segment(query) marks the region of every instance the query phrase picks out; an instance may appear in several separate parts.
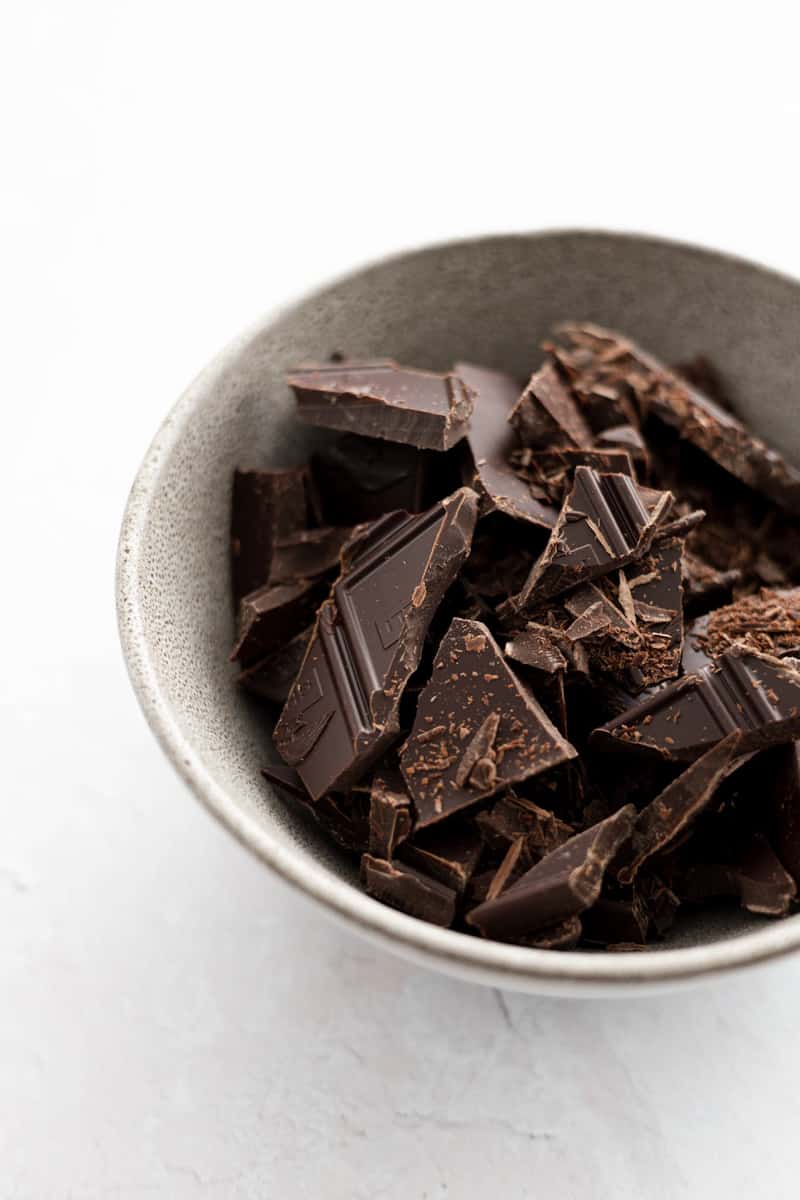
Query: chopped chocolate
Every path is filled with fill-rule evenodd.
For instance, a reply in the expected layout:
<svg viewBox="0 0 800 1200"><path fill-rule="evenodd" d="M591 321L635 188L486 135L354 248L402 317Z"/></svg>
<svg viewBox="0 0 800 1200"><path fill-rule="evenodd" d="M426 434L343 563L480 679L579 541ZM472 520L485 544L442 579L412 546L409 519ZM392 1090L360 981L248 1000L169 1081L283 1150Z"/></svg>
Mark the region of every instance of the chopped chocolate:
<svg viewBox="0 0 800 1200"><path fill-rule="evenodd" d="M308 627L240 673L236 682L250 693L270 702L283 705L287 699L293 683L302 664L312 632L312 627Z"/></svg>
<svg viewBox="0 0 800 1200"><path fill-rule="evenodd" d="M714 797L719 785L730 771L738 755L741 736L737 731L724 738L693 763L658 796L639 812L632 832L629 858L617 872L617 876L622 885L632 882L642 864L654 855L667 849L708 806Z"/></svg>
<svg viewBox="0 0 800 1200"><path fill-rule="evenodd" d="M297 398L297 417L306 423L412 445L422 449L447 450L467 434L474 396L459 377L401 367L391 360L314 365L298 368L287 379Z"/></svg>
<svg viewBox="0 0 800 1200"><path fill-rule="evenodd" d="M514 782L529 778L575 756L575 750L559 733L534 698L510 670L488 628L481 623L455 618L436 655L430 680L421 693L413 729L400 754L401 769L416 806L418 827L428 826Z"/></svg>
<svg viewBox="0 0 800 1200"><path fill-rule="evenodd" d="M411 832L413 821L410 798L398 772L386 768L376 771L373 778L370 795L369 830L369 852L378 858L392 859L397 847Z"/></svg>
<svg viewBox="0 0 800 1200"><path fill-rule="evenodd" d="M634 392L642 413L653 415L706 454L727 472L796 515L800 515L800 473L787 463L780 454L754 435L729 412L687 383L658 360L622 336L595 326L564 325L560 330L572 344L592 352L591 373L598 372L610 383L622 381Z"/></svg>
<svg viewBox="0 0 800 1200"><path fill-rule="evenodd" d="M330 444L316 451L311 458L311 492L320 522L343 526L370 521L397 509L419 514L437 497L432 494L432 478L441 465L441 456L409 446L348 433L337 438ZM459 485L454 481L452 490Z"/></svg>
<svg viewBox="0 0 800 1200"><path fill-rule="evenodd" d="M305 528L307 517L306 482L308 473L306 466L280 470L238 470L234 472L231 517L231 561L233 598L236 608L244 596L264 586L270 577L275 541Z"/></svg>
<svg viewBox="0 0 800 1200"><path fill-rule="evenodd" d="M734 731L741 732L740 753L746 753L800 737L800 664L791 659L780 660L735 646L720 658L717 665L679 679L648 697L595 731L592 736L593 746L605 750L623 750L660 755L667 760L690 761Z"/></svg>
<svg viewBox="0 0 800 1200"><path fill-rule="evenodd" d="M577 835L546 856L496 899L486 901L468 914L467 921L487 937L502 941L516 940L577 915L593 905L599 897L605 873L611 861L630 834L637 813L633 805L627 805L605 820Z"/></svg>
<svg viewBox="0 0 800 1200"><path fill-rule="evenodd" d="M300 580L318 579L338 568L341 550L353 533L352 527L324 527L298 531L275 541L270 578L270 583L294 583Z"/></svg>
<svg viewBox="0 0 800 1200"><path fill-rule="evenodd" d="M516 431L523 445L534 447L562 444L588 448L592 443L592 435L572 396L569 388L562 378L553 362L548 360L532 376L527 386L508 415L508 420Z"/></svg>
<svg viewBox="0 0 800 1200"><path fill-rule="evenodd" d="M398 857L459 893L463 893L478 864L482 850L481 840L473 825L456 821L442 824L416 833L399 847Z"/></svg>
<svg viewBox="0 0 800 1200"><path fill-rule="evenodd" d="M244 668L251 667L308 627L327 591L326 586L309 580L303 580L292 584L270 584L244 597L240 605L237 641L230 655L231 660L237 659Z"/></svg>
<svg viewBox="0 0 800 1200"><path fill-rule="evenodd" d="M518 399L519 389L513 378L502 372L466 363L456 363L453 369L474 395L474 405L467 437L467 475L464 482L474 487L483 499L483 507L488 511L496 509L505 514L547 528L554 527L558 514L557 510L534 495L530 487L515 474L508 460L518 441L508 423L509 413Z"/></svg>
<svg viewBox="0 0 800 1200"><path fill-rule="evenodd" d="M361 870L362 880L367 893L384 903L410 915L434 924L446 927L451 925L455 916L456 894L454 890L402 863L387 861L365 853L361 860Z"/></svg>
<svg viewBox="0 0 800 1200"><path fill-rule="evenodd" d="M468 489L462 489L417 518L399 514L383 519L343 555L344 573L322 606L304 663L274 731L276 748L287 763L296 767L313 798L356 781L399 735L398 711L404 687L419 664L425 635L440 602L467 557L477 513L477 496Z"/></svg>
<svg viewBox="0 0 800 1200"><path fill-rule="evenodd" d="M266 767L263 774L349 855L359 855L365 891L383 902L434 923L540 950L636 951L669 934L681 906L734 898L750 911L781 917L794 907L800 882L800 474L744 427L720 398L720 380L704 360L673 371L630 341L595 325L564 325L525 387L503 370L458 362L448 374L402 368L392 358L363 362L337 355L292 375L299 420L340 432L316 435L310 468L235 472L231 521L233 589L241 614L236 647L240 686L264 703L253 713L274 729L273 740L286 765Z"/></svg>
<svg viewBox="0 0 800 1200"><path fill-rule="evenodd" d="M576 469L574 486L565 503L547 546L513 603L517 608L527 608L561 592L626 565L645 554L650 546L659 521L672 503L671 493L664 492L654 511L649 512L641 500L637 486L629 477L621 475L601 475L587 468Z"/></svg>

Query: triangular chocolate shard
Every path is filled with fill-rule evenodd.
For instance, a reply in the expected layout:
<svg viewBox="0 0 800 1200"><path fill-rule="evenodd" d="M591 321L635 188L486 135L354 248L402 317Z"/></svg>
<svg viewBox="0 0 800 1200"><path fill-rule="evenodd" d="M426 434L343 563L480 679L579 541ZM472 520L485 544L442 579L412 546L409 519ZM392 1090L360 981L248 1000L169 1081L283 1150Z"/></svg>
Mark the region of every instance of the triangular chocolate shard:
<svg viewBox="0 0 800 1200"><path fill-rule="evenodd" d="M800 738L800 664L791 659L782 660L735 646L720 658L716 665L678 679L593 732L591 742L596 749L621 750L658 755L667 760L691 761L732 732L741 733L740 752L745 753Z"/></svg>
<svg viewBox="0 0 800 1200"><path fill-rule="evenodd" d="M629 836L636 816L635 806L627 805L609 817L572 838L546 856L497 898L483 903L468 914L467 921L484 935L501 941L516 940L577 915L594 904L599 896L606 870L620 848Z"/></svg>
<svg viewBox="0 0 800 1200"><path fill-rule="evenodd" d="M304 662L274 732L275 745L286 762L295 767L313 798L355 782L399 734L398 710L405 685L419 663L425 634L444 593L457 575L469 551L477 513L477 496L469 489L462 489L417 518L399 514L378 521L372 531L347 547L343 555L344 573L323 605Z"/></svg>
<svg viewBox="0 0 800 1200"><path fill-rule="evenodd" d="M417 827L428 826L514 782L529 778L576 756L576 751L557 730L536 700L511 671L488 628L478 621L454 619L436 654L431 679L421 693L413 729L400 754L401 769L417 809Z"/></svg>

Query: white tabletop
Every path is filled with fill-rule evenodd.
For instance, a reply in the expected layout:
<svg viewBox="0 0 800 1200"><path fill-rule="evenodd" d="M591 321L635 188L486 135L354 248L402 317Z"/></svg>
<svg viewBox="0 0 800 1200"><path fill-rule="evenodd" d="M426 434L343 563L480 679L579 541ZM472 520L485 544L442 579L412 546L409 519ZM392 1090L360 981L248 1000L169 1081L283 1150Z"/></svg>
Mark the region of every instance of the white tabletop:
<svg viewBox="0 0 800 1200"><path fill-rule="evenodd" d="M533 6L493 4L475 21L465 5L307 5L40 3L18 6L4 40L0 95L6 125L2 281L4 348L2 506L3 774L0 852L0 1192L4 1200L209 1197L345 1200L536 1198L794 1197L800 960L688 992L628 1002L539 1000L463 985L372 950L285 889L210 821L163 761L129 690L116 640L112 592L114 545L127 489L152 432L180 390L218 347L264 309L370 256L428 240L491 230L580 225L636 228L720 245L799 274L797 104L791 98L796 39L766 20L763 38L727 14L724 34L694 6L690 32L675 5L647 24L647 6L596 6L544 22Z"/></svg>

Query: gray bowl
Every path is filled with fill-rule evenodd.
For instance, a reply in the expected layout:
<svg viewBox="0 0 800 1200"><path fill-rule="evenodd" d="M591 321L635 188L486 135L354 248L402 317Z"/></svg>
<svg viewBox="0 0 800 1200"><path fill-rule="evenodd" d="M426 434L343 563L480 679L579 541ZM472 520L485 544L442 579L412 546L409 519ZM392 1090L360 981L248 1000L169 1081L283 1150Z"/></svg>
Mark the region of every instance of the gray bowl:
<svg viewBox="0 0 800 1200"><path fill-rule="evenodd" d="M719 366L743 417L790 457L800 460L797 399L800 394L800 284L762 268L706 250L647 238L599 233L569 232L486 238L428 248L370 266L262 321L221 353L184 393L158 432L134 484L123 523L118 558L118 608L122 642L133 685L155 736L196 795L227 828L274 870L364 937L412 959L475 981L533 992L571 994L621 993L691 981L779 956L800 947L800 916L769 924L727 908L682 924L664 948L645 954L556 953L502 945L429 926L379 904L361 892L354 871L306 818L285 803L260 777L261 764L274 757L259 709L234 688L227 653L232 639L227 530L231 473L236 465L285 465L304 460L312 437L295 424L283 372L298 361L342 350L353 356L391 355L403 362L441 369L464 357L525 375L537 358L537 344L554 322L566 318L589 319L625 330L670 362L704 352Z"/></svg>

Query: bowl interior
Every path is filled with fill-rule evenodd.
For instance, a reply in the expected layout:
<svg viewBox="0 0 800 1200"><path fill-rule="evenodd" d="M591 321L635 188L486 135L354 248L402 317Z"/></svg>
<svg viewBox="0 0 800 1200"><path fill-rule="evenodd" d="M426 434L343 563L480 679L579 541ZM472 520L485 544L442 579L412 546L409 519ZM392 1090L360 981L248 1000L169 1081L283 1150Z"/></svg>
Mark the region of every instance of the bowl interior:
<svg viewBox="0 0 800 1200"><path fill-rule="evenodd" d="M493 238L436 247L388 261L352 275L267 322L223 353L186 392L157 438L134 489L120 549L121 624L129 666L146 711L170 754L199 790L236 833L298 882L328 880L311 889L344 912L343 887L359 894L353 912L382 908L369 920L407 941L470 942L472 958L488 949L475 939L429 930L360 896L354 869L305 816L272 791L260 776L260 766L275 755L267 738L263 710L233 687L234 670L227 661L233 630L228 567L228 522L231 474L235 466L287 465L304 460L316 437L293 423L291 398L282 377L289 366L338 351L355 356L390 355L405 363L443 369L459 358L504 367L523 377L538 362L538 344L555 322L567 318L591 320L627 331L669 362L706 354L717 364L742 416L791 458L800 461L800 423L796 421L800 352L797 330L799 285L748 264L689 247L621 235L567 233ZM766 927L758 920L728 908L680 925L669 946L702 944Z"/></svg>

